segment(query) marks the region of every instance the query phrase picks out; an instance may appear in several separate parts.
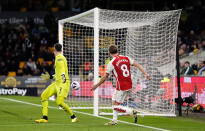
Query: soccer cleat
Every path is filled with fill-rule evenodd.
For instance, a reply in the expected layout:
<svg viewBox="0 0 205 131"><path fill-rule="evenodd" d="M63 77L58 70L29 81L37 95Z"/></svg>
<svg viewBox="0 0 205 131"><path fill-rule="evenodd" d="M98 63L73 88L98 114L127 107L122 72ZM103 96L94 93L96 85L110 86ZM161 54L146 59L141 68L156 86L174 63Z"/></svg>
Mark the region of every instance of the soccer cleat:
<svg viewBox="0 0 205 131"><path fill-rule="evenodd" d="M36 123L47 123L49 121L45 119L38 119L40 120L35 120Z"/></svg>
<svg viewBox="0 0 205 131"><path fill-rule="evenodd" d="M133 111L132 115L133 113L134 123L137 123L138 119L137 114L137 110L133 110Z"/></svg>
<svg viewBox="0 0 205 131"><path fill-rule="evenodd" d="M74 123L78 121L77 117L76 117L70 120L72 121L70 122Z"/></svg>
<svg viewBox="0 0 205 131"><path fill-rule="evenodd" d="M106 125L117 125L118 123L114 121L110 121L110 122L103 124Z"/></svg>

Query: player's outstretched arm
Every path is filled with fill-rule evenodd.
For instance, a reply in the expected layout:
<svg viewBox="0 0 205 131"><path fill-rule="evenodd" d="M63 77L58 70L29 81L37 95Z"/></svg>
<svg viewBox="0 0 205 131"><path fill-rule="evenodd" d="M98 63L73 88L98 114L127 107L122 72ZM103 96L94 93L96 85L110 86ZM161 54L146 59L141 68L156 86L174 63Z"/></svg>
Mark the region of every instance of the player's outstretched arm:
<svg viewBox="0 0 205 131"><path fill-rule="evenodd" d="M47 81L50 79L55 79L55 74L51 75L47 72L43 73L40 75L40 76L42 80Z"/></svg>
<svg viewBox="0 0 205 131"><path fill-rule="evenodd" d="M137 67L145 76L147 80L150 80L150 75L148 74L147 73L141 65L134 61L133 64L133 66Z"/></svg>
<svg viewBox="0 0 205 131"><path fill-rule="evenodd" d="M42 73L40 77L41 77L42 80L46 81L50 79L50 76L48 72L44 72L46 73Z"/></svg>
<svg viewBox="0 0 205 131"><path fill-rule="evenodd" d="M93 85L91 89L91 91L93 91L99 86L106 81L109 75L110 74L106 73L105 74L100 80L98 83Z"/></svg>

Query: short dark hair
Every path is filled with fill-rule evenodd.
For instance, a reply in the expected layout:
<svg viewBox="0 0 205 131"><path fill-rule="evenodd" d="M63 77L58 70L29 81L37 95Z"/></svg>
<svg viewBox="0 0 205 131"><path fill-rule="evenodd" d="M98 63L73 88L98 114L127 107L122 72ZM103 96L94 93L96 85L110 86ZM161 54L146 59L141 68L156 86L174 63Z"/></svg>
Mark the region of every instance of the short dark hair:
<svg viewBox="0 0 205 131"><path fill-rule="evenodd" d="M116 45L110 45L109 48L109 52L110 54L114 54L118 53L118 49Z"/></svg>
<svg viewBox="0 0 205 131"><path fill-rule="evenodd" d="M190 62L188 61L186 61L185 64L190 64Z"/></svg>
<svg viewBox="0 0 205 131"><path fill-rule="evenodd" d="M62 51L62 45L58 43L57 42L54 46L55 50L58 51Z"/></svg>

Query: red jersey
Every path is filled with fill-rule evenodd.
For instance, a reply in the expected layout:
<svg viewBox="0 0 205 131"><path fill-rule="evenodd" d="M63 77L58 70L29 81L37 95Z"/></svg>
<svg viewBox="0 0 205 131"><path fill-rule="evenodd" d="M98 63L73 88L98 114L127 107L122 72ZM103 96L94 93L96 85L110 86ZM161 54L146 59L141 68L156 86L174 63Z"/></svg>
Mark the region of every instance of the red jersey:
<svg viewBox="0 0 205 131"><path fill-rule="evenodd" d="M108 65L106 73L110 74L112 72L114 76L116 79L116 90L130 90L132 87L132 83L131 76L130 67L133 63L134 61L130 58L126 56L124 56L116 55L108 64Z"/></svg>

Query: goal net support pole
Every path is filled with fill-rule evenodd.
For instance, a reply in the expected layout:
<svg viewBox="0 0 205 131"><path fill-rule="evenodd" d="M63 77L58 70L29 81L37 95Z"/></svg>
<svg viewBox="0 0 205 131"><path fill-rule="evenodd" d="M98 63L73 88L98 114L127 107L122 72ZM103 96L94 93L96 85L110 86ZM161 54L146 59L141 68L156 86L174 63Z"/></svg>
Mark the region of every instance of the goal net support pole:
<svg viewBox="0 0 205 131"><path fill-rule="evenodd" d="M98 81L99 77L99 10L100 9L96 8L94 10L94 83L95 85ZM94 92L94 102L93 100L94 104L93 102L94 106L94 115L97 116L98 116L98 110L99 112L98 106L99 108L98 102L99 98L98 100L98 87Z"/></svg>

